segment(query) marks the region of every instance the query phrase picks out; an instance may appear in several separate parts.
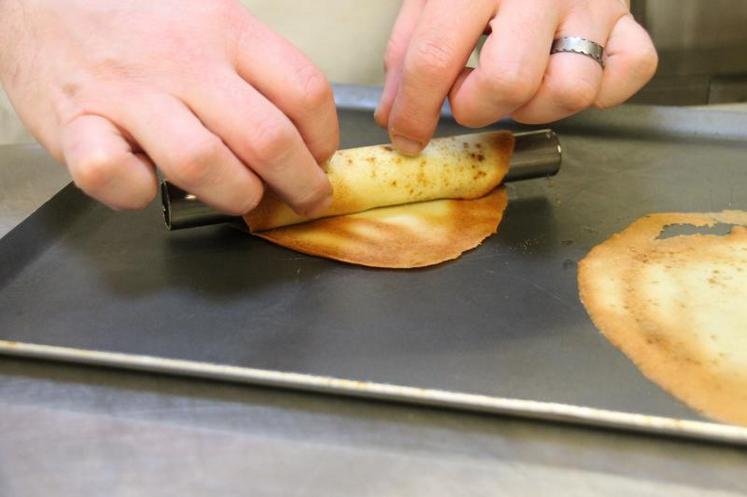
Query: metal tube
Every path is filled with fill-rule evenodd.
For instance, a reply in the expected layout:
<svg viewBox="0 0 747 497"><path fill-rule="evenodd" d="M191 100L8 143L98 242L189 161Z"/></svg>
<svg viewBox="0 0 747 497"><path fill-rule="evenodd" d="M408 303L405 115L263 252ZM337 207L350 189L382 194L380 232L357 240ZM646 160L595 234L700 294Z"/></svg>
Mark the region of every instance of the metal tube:
<svg viewBox="0 0 747 497"><path fill-rule="evenodd" d="M509 171L503 181L507 182L518 181L553 176L558 173L562 160L562 149L557 134L549 129L515 134L515 143Z"/></svg>
<svg viewBox="0 0 747 497"><path fill-rule="evenodd" d="M161 198L164 221L169 230L174 230L218 224L234 221L236 217L218 211L198 200L195 195L189 193L162 179L161 186Z"/></svg>
<svg viewBox="0 0 747 497"><path fill-rule="evenodd" d="M505 178L506 182L517 181L552 176L559 171L562 158L562 151L559 140L555 132L549 129L536 131L517 133L509 171ZM193 195L164 180L161 184L161 199L165 224L169 230L174 230L232 222L240 218L222 213L202 203Z"/></svg>

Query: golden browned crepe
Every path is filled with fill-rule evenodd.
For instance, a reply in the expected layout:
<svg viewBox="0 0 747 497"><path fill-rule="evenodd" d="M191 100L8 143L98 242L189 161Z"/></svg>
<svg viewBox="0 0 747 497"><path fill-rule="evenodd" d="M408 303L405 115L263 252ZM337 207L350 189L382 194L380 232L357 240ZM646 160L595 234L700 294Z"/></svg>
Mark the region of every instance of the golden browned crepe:
<svg viewBox="0 0 747 497"><path fill-rule="evenodd" d="M644 374L668 391L699 411L720 421L747 425L747 227L747 211L726 211L719 213L689 214L672 213L647 215L592 250L580 264L578 278L581 298L596 326L639 367ZM700 233L659 238L663 229L670 225L712 226L718 223L734 224L730 234L724 236Z"/></svg>
<svg viewBox="0 0 747 497"><path fill-rule="evenodd" d="M417 157L407 157L395 152L390 145L363 147L338 151L331 159L322 165L333 187L333 201L331 206L317 217L327 217L360 212L378 207L407 204L438 199L470 199L482 197L500 184L509 167L510 156L513 149L513 134L506 131L500 131L434 139ZM253 232L299 223L310 220L295 213L272 193L267 193L257 208L245 215L245 220Z"/></svg>
<svg viewBox="0 0 747 497"><path fill-rule="evenodd" d="M417 157L403 157L387 145L341 150L323 166L333 186L333 204L315 220L300 217L272 194L266 196L256 209L244 217L252 233L275 243L300 252L366 266L397 268L423 267L456 258L465 251L475 247L496 230L507 204L507 197L504 188L496 189L507 173L513 145L513 134L502 131L436 139Z"/></svg>
<svg viewBox="0 0 747 497"><path fill-rule="evenodd" d="M507 195L504 187L500 187L487 195L475 200L438 200L406 205L378 208L355 214L320 219L306 223L273 229L255 234L282 246L304 253L366 266L393 268L411 268L431 265L457 258L465 251L476 247L488 236L496 232L507 204Z"/></svg>

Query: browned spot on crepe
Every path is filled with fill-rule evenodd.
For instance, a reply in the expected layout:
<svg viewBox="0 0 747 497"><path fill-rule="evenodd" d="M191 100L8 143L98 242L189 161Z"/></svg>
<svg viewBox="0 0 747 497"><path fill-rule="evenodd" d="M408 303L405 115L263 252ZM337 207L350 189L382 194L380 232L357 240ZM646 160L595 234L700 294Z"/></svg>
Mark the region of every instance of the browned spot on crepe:
<svg viewBox="0 0 747 497"><path fill-rule="evenodd" d="M500 187L487 195L473 200L438 200L400 206L379 208L355 214L327 218L261 232L255 234L282 246L304 253L366 266L393 268L410 268L432 265L456 258L464 252L477 246L488 236L496 231L507 204L506 188Z"/></svg>
<svg viewBox="0 0 747 497"><path fill-rule="evenodd" d="M580 262L578 278L581 299L595 324L607 338L630 358L646 376L697 410L718 420L747 426L747 228L747 211L726 211L719 213L689 214L671 213L647 215L595 248ZM663 228L672 225L712 226L719 223L734 225L730 234L723 236L701 233L660 238Z"/></svg>

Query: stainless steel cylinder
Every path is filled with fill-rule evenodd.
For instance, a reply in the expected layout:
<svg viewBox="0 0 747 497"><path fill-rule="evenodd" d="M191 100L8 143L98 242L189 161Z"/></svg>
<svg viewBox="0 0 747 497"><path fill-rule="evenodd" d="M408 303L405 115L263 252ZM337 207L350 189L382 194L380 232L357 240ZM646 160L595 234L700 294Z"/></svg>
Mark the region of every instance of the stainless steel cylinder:
<svg viewBox="0 0 747 497"><path fill-rule="evenodd" d="M519 133L515 135L515 146L509 171L505 178L506 182L517 181L552 176L559 171L562 159L562 151L559 140L555 132L549 129ZM169 230L174 230L218 224L234 221L237 217L224 214L202 203L193 195L164 180L161 184L161 199L165 224Z"/></svg>
<svg viewBox="0 0 747 497"><path fill-rule="evenodd" d="M161 186L161 198L164 221L168 230L176 230L224 223L234 221L236 217L222 213L199 201L195 196L162 179Z"/></svg>
<svg viewBox="0 0 747 497"><path fill-rule="evenodd" d="M515 143L509 171L505 178L506 182L518 181L553 176L558 173L562 160L562 150L560 142L556 133L548 128L543 130L519 133L515 133Z"/></svg>

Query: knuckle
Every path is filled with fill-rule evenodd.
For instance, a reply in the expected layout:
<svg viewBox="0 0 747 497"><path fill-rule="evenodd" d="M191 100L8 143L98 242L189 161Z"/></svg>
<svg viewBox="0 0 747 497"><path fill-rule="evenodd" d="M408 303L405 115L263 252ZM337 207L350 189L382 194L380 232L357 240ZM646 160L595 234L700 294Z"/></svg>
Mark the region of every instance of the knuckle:
<svg viewBox="0 0 747 497"><path fill-rule="evenodd" d="M94 55L92 58L89 70L95 80L114 81L133 81L137 80L139 73L138 69L131 65L124 62L118 58L108 54L102 56ZM69 83L63 90L67 95L72 96L80 93L80 83Z"/></svg>
<svg viewBox="0 0 747 497"><path fill-rule="evenodd" d="M567 111L575 113L591 106L595 101L598 91L597 87L593 84L587 81L581 79L577 80L568 80L564 79L550 84L550 91L552 99L558 106Z"/></svg>
<svg viewBox="0 0 747 497"><path fill-rule="evenodd" d="M250 145L251 155L258 161L264 163L272 163L280 161L289 153L295 138L295 130L290 124L276 118L270 117L260 121L260 123L254 131Z"/></svg>
<svg viewBox="0 0 747 497"><path fill-rule="evenodd" d="M112 172L116 158L112 155L104 151L95 151L86 155L75 167L75 181L78 186L89 194L96 195L104 191L111 180Z"/></svg>
<svg viewBox="0 0 747 497"><path fill-rule="evenodd" d="M443 77L444 73L450 67L452 56L451 52L444 43L437 40L426 39L414 43L411 47L412 52L407 55L405 72L421 74L426 77Z"/></svg>
<svg viewBox="0 0 747 497"><path fill-rule="evenodd" d="M332 106L334 101L333 94L331 86L324 75L318 69L311 65L304 65L304 67L298 71L299 84L298 99L298 106L308 112L313 112L327 105Z"/></svg>
<svg viewBox="0 0 747 497"><path fill-rule="evenodd" d="M182 183L189 187L193 187L201 185L209 181L215 169L216 161L220 156L223 146L222 140L212 134L199 140L189 143L175 155L174 159L178 176Z"/></svg>
<svg viewBox="0 0 747 497"><path fill-rule="evenodd" d="M497 99L512 107L518 107L530 100L533 96L535 92L535 86L530 75L519 68L514 68L488 74L483 79L482 84L493 99Z"/></svg>

